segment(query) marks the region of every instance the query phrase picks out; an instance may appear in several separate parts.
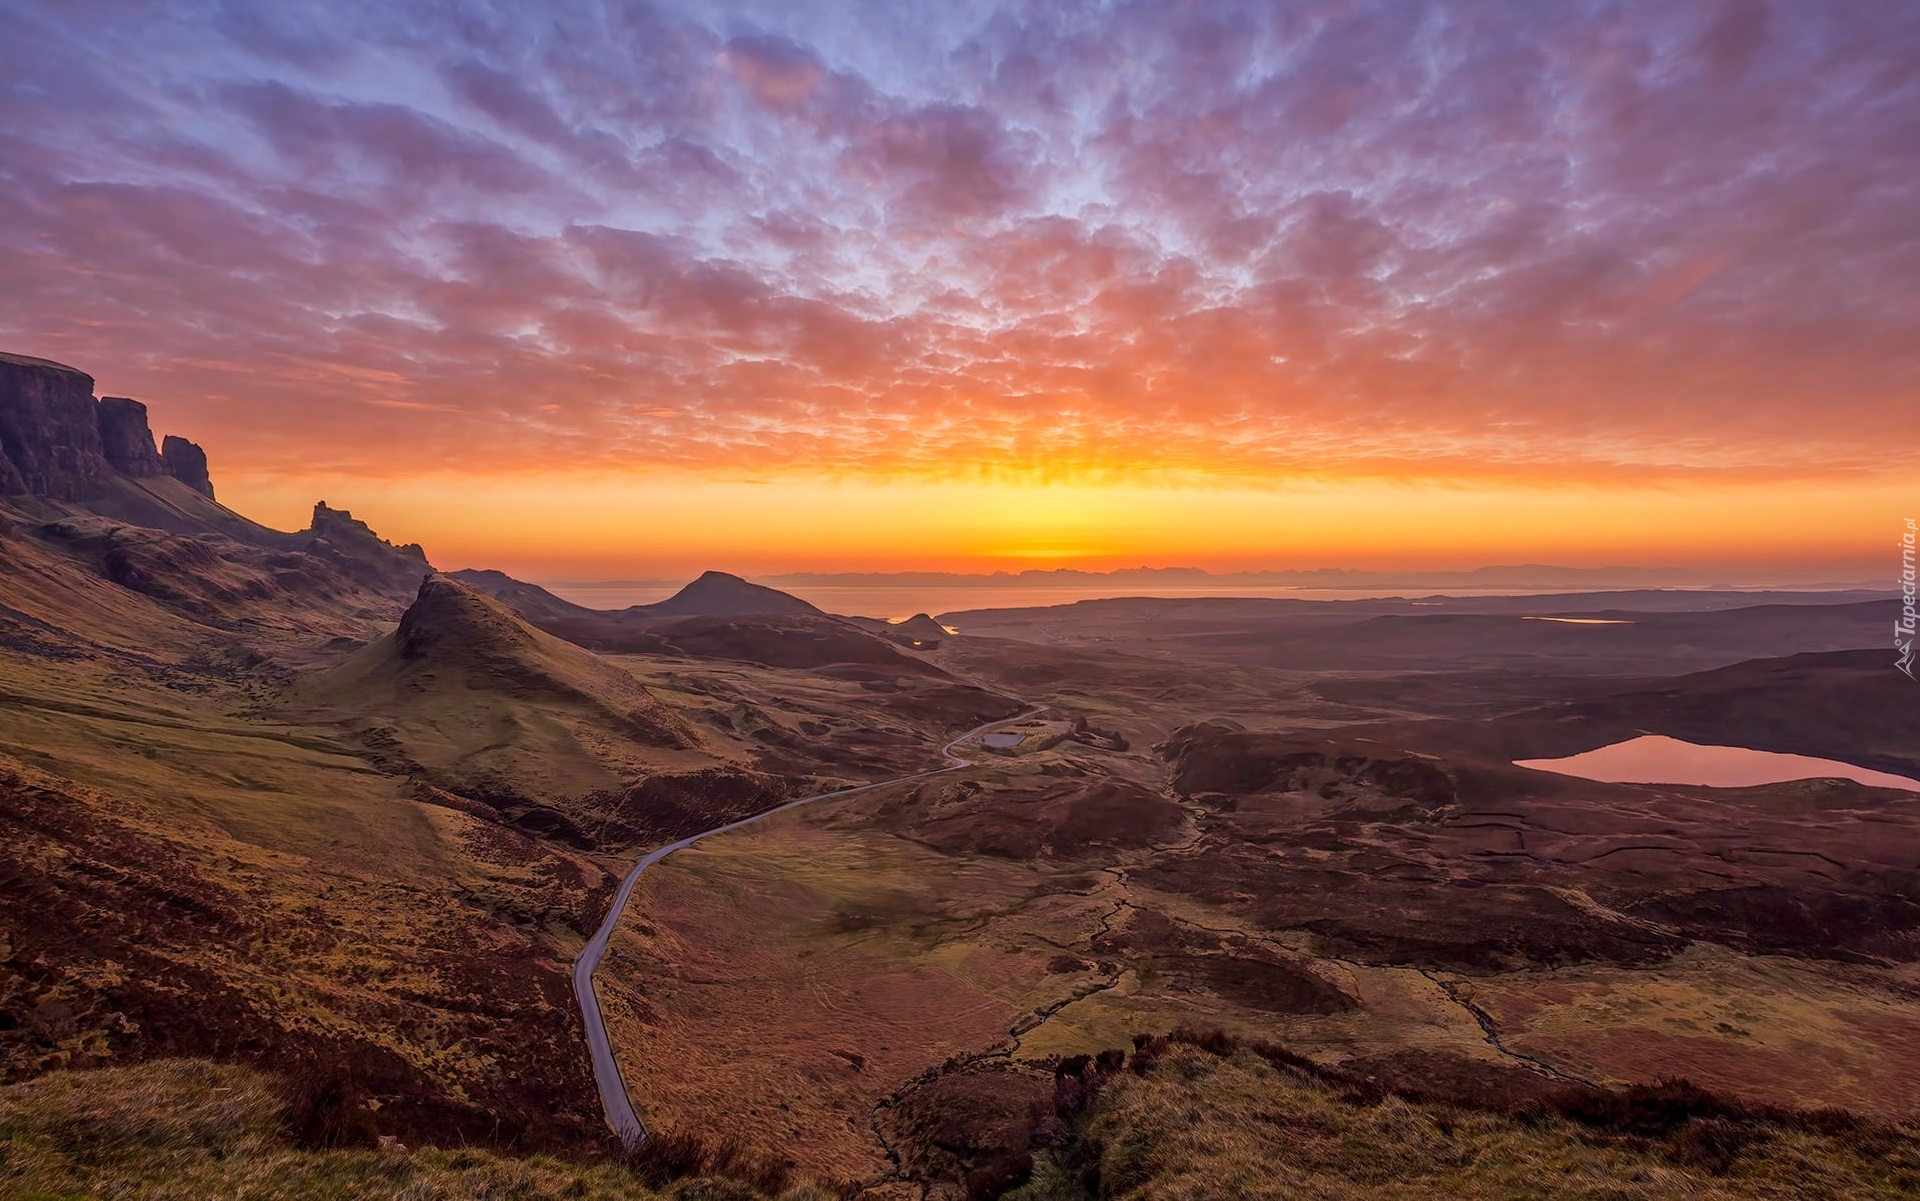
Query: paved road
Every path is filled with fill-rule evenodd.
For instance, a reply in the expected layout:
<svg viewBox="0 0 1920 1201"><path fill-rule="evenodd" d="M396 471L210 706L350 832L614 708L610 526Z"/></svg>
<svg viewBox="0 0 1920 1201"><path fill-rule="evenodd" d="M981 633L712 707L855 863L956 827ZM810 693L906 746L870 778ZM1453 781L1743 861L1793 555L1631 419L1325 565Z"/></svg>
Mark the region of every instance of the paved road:
<svg viewBox="0 0 1920 1201"><path fill-rule="evenodd" d="M593 978L606 952L610 938L642 873L673 853L712 836L730 831L797 807L942 774L974 765L954 753L955 747L994 728L1031 717L1042 710L1036 709L980 726L948 742L940 749L949 766L882 781L798 799L749 817L683 839L650 852L630 869L616 894L605 919L572 966L572 983L578 1001L599 1093L608 1125L629 1150L646 1138L646 1130L632 1105L610 1044L599 1004Z"/></svg>

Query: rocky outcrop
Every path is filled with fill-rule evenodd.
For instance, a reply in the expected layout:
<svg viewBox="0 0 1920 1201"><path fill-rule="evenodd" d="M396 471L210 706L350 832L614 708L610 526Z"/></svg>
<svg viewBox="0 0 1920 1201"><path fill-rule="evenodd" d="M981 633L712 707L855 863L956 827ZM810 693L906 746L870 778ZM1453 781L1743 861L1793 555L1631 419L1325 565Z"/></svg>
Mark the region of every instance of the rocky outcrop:
<svg viewBox="0 0 1920 1201"><path fill-rule="evenodd" d="M149 424L146 405L138 401L122 397L104 397L98 403L97 413L102 452L108 463L121 474L136 478L154 478L168 474L168 468L156 446ZM200 467L204 475L204 457Z"/></svg>
<svg viewBox="0 0 1920 1201"><path fill-rule="evenodd" d="M145 404L126 397L109 397L95 401L91 376L70 367L44 359L0 353L0 496L25 494L57 501L89 502L108 495L115 474L142 480L171 475L211 500L214 494L203 449L182 437L168 436L157 450Z"/></svg>
<svg viewBox="0 0 1920 1201"><path fill-rule="evenodd" d="M105 494L112 470L102 452L99 417L91 377L71 367L46 360L0 353L0 445L11 468L0 480L11 492L69 501L87 501Z"/></svg>
<svg viewBox="0 0 1920 1201"><path fill-rule="evenodd" d="M343 544L371 543L415 562L423 564L427 561L423 549L417 544L396 545L380 538L366 522L354 518L350 511L331 507L323 500L316 503L310 528L311 534Z"/></svg>
<svg viewBox="0 0 1920 1201"><path fill-rule="evenodd" d="M348 574L380 590L415 589L431 570L423 550L418 544L394 545L381 538L364 522L353 518L350 512L331 508L323 501L316 504L305 550L333 563Z"/></svg>
<svg viewBox="0 0 1920 1201"><path fill-rule="evenodd" d="M179 436L167 435L162 445L161 455L167 474L210 499L214 499L214 490L210 480L206 453L199 445Z"/></svg>

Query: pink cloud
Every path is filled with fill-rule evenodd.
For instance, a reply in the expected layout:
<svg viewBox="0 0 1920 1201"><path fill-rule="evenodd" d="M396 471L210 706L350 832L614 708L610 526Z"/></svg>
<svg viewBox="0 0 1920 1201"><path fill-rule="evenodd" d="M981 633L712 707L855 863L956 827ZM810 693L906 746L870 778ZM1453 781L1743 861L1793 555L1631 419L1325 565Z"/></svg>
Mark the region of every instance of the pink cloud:
<svg viewBox="0 0 1920 1201"><path fill-rule="evenodd" d="M191 30L146 17L86 41L57 6L29 4L20 27L32 44L0 106L0 346L78 363L225 455L263 464L398 473L422 461L471 466L707 464L728 470L948 471L986 463L1076 461L1261 476L1314 471L1614 478L1839 477L1910 460L1920 437L1907 412L1919 386L1920 18L1898 7L1616 2L1559 6L1355 4L1166 6L881 16L859 29L795 13L775 30L669 6L623 11L600 26L506 12L463 23L410 4L340 16L297 7Z"/></svg>

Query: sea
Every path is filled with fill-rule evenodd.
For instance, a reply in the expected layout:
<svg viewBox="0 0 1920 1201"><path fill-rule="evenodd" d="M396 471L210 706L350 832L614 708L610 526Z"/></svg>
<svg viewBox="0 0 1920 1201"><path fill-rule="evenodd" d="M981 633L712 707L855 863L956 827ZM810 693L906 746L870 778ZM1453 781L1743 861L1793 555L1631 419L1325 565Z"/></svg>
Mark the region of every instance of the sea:
<svg viewBox="0 0 1920 1201"><path fill-rule="evenodd" d="M1435 594L1435 589L1324 589L1271 586L1198 586L1186 588L1079 585L986 585L868 586L817 586L778 584L779 588L829 613L900 621L920 613L934 615L969 610L1046 607L1114 597L1149 597L1171 599L1214 597L1244 597L1313 600L1354 600L1385 597L1417 597ZM674 594L682 584L661 582L553 582L540 585L561 598L592 609L613 610L657 602ZM1455 587L1448 593L1486 596L1560 594L1570 588L1465 590Z"/></svg>

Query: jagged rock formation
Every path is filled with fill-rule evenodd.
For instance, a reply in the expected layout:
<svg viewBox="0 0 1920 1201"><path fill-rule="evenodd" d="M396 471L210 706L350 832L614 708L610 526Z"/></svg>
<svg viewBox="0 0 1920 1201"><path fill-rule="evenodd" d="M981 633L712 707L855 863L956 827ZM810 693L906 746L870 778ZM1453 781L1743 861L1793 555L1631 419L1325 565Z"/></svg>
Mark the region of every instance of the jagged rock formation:
<svg viewBox="0 0 1920 1201"><path fill-rule="evenodd" d="M98 403L98 421L103 455L111 466L122 474L135 478L153 478L168 474L168 469L157 448L149 425L147 409L144 403L125 397L104 397Z"/></svg>
<svg viewBox="0 0 1920 1201"><path fill-rule="evenodd" d="M214 501L205 452L191 441L170 435L157 450L144 403L125 397L94 398L92 376L58 363L0 352L0 496L7 528L28 545L0 558L0 576L32 583L34 601L61 610L71 571L107 580L176 614L219 629L365 630L364 622L393 620L431 569L420 546L393 546L347 513L317 505L311 530L283 533L249 521ZM0 640L10 616L0 606Z"/></svg>
<svg viewBox="0 0 1920 1201"><path fill-rule="evenodd" d="M0 447L12 468L2 480L8 491L67 501L95 499L106 491L111 468L103 455L97 402L93 398L93 378L71 367L45 360L0 353Z"/></svg>
<svg viewBox="0 0 1920 1201"><path fill-rule="evenodd" d="M115 474L136 480L173 477L210 500L214 495L203 448L171 434L157 450L144 403L125 397L93 398L93 377L74 368L44 359L0 353L0 495L27 495L55 501L93 502L113 491Z"/></svg>
<svg viewBox="0 0 1920 1201"><path fill-rule="evenodd" d="M421 546L417 544L395 545L381 538L364 522L353 518L350 512L331 508L323 500L316 504L308 538L303 547L307 552L329 561L351 576L379 589L413 588L432 570Z"/></svg>
<svg viewBox="0 0 1920 1201"><path fill-rule="evenodd" d="M162 444L161 455L167 472L187 486L210 499L216 498L210 478L206 453L198 444L176 435L167 435Z"/></svg>

